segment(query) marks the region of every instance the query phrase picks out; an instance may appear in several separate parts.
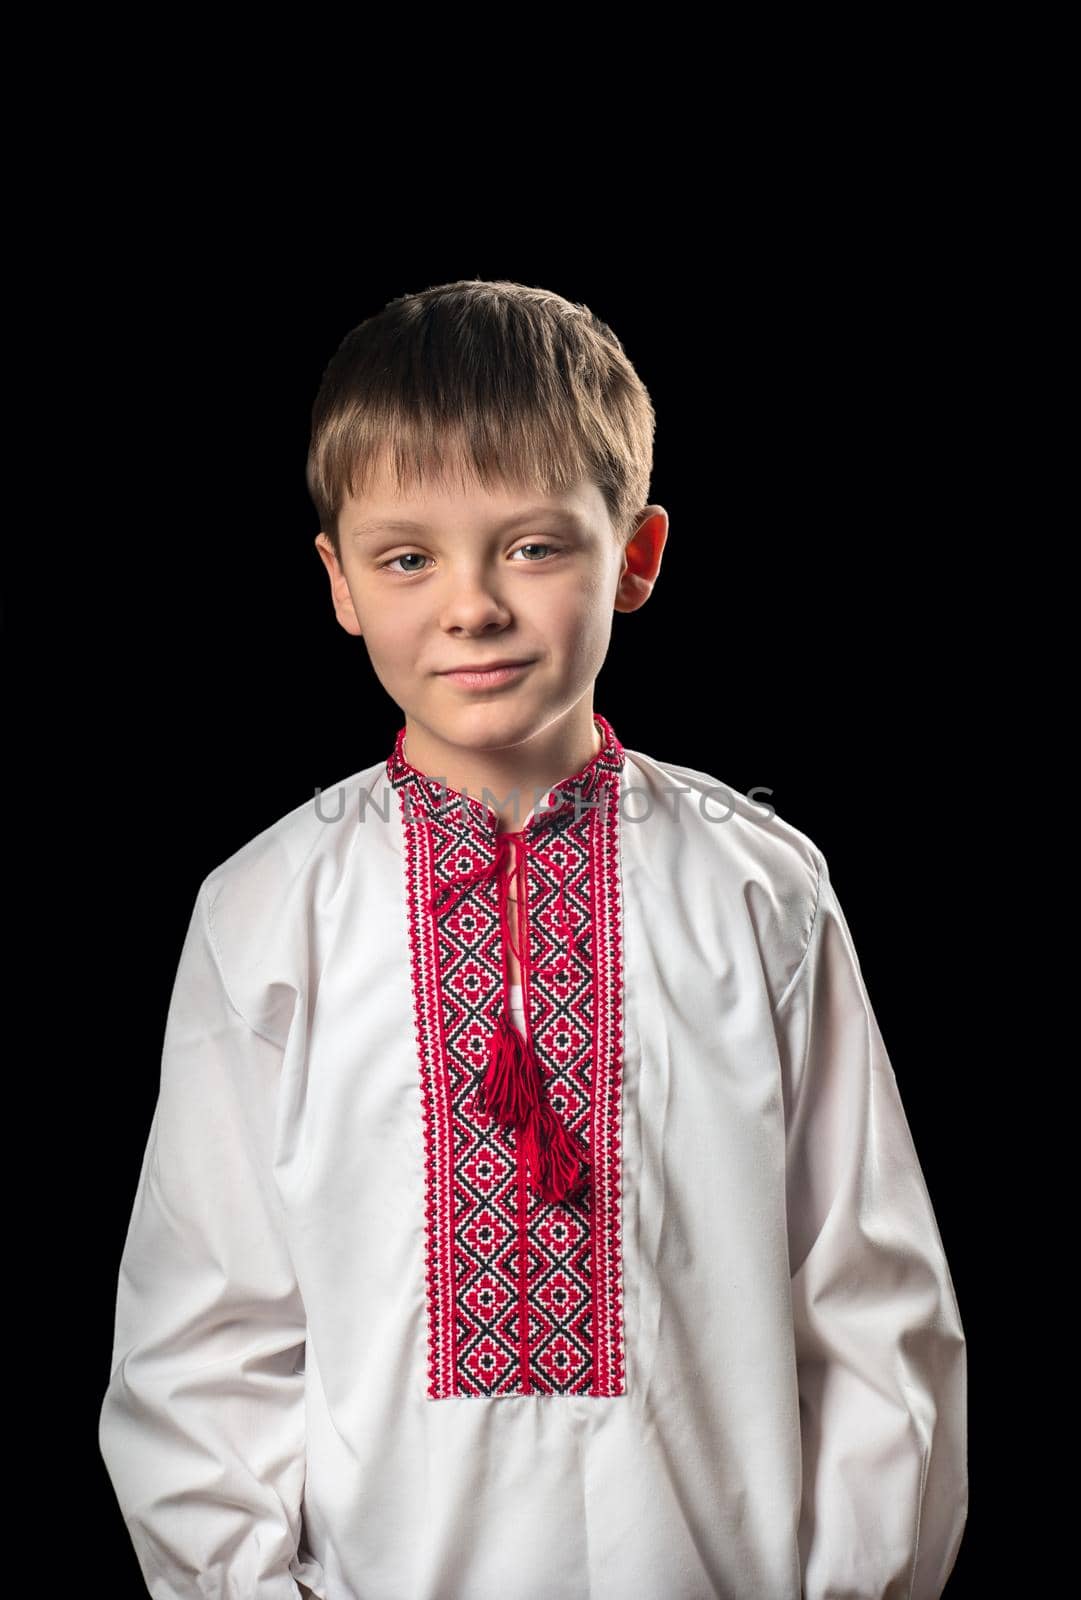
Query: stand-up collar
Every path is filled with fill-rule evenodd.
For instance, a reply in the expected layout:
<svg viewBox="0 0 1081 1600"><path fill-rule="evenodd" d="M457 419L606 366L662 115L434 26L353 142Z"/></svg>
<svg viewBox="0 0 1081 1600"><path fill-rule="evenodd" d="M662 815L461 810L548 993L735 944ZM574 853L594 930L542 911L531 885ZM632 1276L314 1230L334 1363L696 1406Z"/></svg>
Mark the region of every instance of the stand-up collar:
<svg viewBox="0 0 1081 1600"><path fill-rule="evenodd" d="M386 763L388 777L394 788L405 791L407 806L447 825L458 825L475 834L495 834L499 829L499 816L489 803L464 791L452 789L442 781L421 772L407 761L403 752L407 728L403 725L396 737L394 748ZM574 820L597 806L599 793L605 785L617 784L625 762L625 750L608 720L595 711L592 718L602 736L602 747L587 763L544 795L517 831L533 835L544 824Z"/></svg>

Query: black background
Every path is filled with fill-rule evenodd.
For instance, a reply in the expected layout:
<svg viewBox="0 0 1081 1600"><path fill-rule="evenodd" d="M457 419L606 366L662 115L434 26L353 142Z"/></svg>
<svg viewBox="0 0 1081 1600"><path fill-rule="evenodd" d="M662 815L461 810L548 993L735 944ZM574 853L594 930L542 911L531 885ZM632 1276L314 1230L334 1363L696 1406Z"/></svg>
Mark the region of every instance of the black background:
<svg viewBox="0 0 1081 1600"><path fill-rule="evenodd" d="M346 330L394 296L462 276L517 278L583 301L614 328L651 394L658 418L651 499L668 510L671 529L655 594L638 614L619 616L594 699L628 748L706 771L737 791L765 785L778 812L823 848L855 941L937 1215L967 1332L975 1316L980 1235L968 1179L974 1052L968 929L978 919L989 807L987 733L973 713L966 550L954 540L968 434L960 393L978 387L980 351L962 225L945 195L911 203L896 184L886 205L861 188L828 199L810 187L763 207L731 237L688 222L676 238L659 216L648 240L545 229L497 238L495 227L376 239L359 226L311 240L217 213L181 230L161 215L138 234L106 215L91 264L69 283L49 336L78 353L80 441L58 567L40 575L63 679L38 727L34 771L63 816L65 1004L52 1021L75 1070L74 1110L93 1225L79 1273L80 1365L69 1396L74 1447L114 1595L144 1592L96 1445L96 1417L108 1377L116 1272L154 1102L168 997L196 890L208 872L287 810L386 754L403 719L374 677L363 645L335 622L303 476L311 406L323 367ZM960 1595L980 1537L973 1513L948 1595ZM970 1429L973 1497L982 1472L977 1414Z"/></svg>

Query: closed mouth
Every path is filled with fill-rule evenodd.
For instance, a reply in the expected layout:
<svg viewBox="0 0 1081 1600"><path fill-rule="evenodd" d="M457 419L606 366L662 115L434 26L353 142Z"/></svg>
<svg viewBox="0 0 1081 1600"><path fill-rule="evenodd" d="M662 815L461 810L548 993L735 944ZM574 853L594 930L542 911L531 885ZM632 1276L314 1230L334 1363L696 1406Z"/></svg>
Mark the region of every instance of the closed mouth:
<svg viewBox="0 0 1081 1600"><path fill-rule="evenodd" d="M451 675L461 673L477 675L527 665L532 663L524 661L505 661L474 665L464 665L450 669L446 669L439 675Z"/></svg>

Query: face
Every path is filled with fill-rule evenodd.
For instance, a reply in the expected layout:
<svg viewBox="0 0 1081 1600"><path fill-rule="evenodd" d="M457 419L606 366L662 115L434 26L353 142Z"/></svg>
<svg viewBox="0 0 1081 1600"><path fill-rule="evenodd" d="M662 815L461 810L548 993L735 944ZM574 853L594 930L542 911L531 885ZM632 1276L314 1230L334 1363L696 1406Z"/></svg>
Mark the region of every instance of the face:
<svg viewBox="0 0 1081 1600"><path fill-rule="evenodd" d="M346 631L364 638L375 673L412 728L424 729L426 740L478 751L518 745L582 706L590 713L592 688L609 648L614 609L635 610L651 590L667 528L667 514L659 507L645 508L636 536L624 548L616 538L600 488L588 481L553 497L507 488L489 491L479 485L427 488L405 497L383 479L360 499L348 498L340 513L341 567L323 533L315 542L330 576L336 615ZM447 674L449 670L508 660L525 664L506 681L477 687Z"/></svg>

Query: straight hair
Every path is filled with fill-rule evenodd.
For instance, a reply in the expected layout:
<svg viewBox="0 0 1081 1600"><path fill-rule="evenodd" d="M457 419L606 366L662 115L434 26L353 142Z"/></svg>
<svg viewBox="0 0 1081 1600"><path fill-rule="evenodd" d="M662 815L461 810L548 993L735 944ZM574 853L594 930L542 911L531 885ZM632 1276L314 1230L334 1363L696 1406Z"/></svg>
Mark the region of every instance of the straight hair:
<svg viewBox="0 0 1081 1600"><path fill-rule="evenodd" d="M414 492L426 484L516 488L556 496L587 478L598 486L620 543L628 541L649 498L656 414L647 391L614 332L587 307L546 290L507 280L462 279L396 298L348 332L325 368L313 407L306 482L323 531L341 563L339 516L347 494L361 499L387 465L401 494Z"/></svg>

